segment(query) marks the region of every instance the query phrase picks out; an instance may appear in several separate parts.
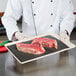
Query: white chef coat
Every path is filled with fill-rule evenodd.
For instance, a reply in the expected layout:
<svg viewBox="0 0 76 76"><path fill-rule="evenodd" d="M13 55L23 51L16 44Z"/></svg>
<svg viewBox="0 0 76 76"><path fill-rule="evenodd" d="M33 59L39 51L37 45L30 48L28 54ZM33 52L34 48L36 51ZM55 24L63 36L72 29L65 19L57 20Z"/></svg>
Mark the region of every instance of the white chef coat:
<svg viewBox="0 0 76 76"><path fill-rule="evenodd" d="M63 31L67 30L69 34L70 34L74 26L73 22L74 23L73 7L72 2L71 0L13 0L15 1L11 0L8 0L8 2L4 16L2 18L2 22L4 26L6 29L7 35L10 41L11 39L11 38L14 32L19 31L18 27L17 26L17 22L15 21L20 20L18 19L22 16L23 17L22 22L22 29L23 33L28 34L26 35L33 36L38 35L48 32L53 32L58 34Z"/></svg>

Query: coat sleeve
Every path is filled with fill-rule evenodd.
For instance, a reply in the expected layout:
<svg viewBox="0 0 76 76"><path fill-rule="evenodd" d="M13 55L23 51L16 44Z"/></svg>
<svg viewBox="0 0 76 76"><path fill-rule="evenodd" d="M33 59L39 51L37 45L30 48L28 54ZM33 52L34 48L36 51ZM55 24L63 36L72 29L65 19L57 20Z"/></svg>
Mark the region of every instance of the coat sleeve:
<svg viewBox="0 0 76 76"><path fill-rule="evenodd" d="M61 16L62 20L60 26L60 33L66 30L68 31L69 35L70 35L74 27L74 24L75 18L73 13L74 11L73 5L71 0L63 0L62 5L61 11L62 10L61 14L62 12Z"/></svg>
<svg viewBox="0 0 76 76"><path fill-rule="evenodd" d="M20 0L13 0L15 1L11 0L8 0L7 6L5 12L4 16L2 18L2 22L6 30L8 38L10 41L12 38L12 36L14 32L19 31L19 29L17 25L17 20L21 17L22 13L22 9L21 5Z"/></svg>

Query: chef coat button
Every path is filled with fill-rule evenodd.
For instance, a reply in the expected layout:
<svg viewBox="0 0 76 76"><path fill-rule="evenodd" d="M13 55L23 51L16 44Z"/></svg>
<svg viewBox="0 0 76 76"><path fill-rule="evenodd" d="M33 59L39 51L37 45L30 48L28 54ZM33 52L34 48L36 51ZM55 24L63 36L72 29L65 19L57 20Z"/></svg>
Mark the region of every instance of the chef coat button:
<svg viewBox="0 0 76 76"><path fill-rule="evenodd" d="M53 15L53 13L50 14Z"/></svg>
<svg viewBox="0 0 76 76"><path fill-rule="evenodd" d="M34 1L31 2L34 4Z"/></svg>
<svg viewBox="0 0 76 76"><path fill-rule="evenodd" d="M33 15L36 16L36 14Z"/></svg>
<svg viewBox="0 0 76 76"><path fill-rule="evenodd" d="M53 2L53 0L50 1Z"/></svg>
<svg viewBox="0 0 76 76"><path fill-rule="evenodd" d="M53 25L50 25L51 28Z"/></svg>

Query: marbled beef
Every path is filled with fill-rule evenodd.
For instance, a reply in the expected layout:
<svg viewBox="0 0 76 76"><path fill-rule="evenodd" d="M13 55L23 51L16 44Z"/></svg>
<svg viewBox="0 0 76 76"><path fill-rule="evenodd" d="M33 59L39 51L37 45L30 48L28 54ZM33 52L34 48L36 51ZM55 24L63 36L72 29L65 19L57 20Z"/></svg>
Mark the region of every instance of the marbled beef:
<svg viewBox="0 0 76 76"><path fill-rule="evenodd" d="M27 53L35 54L36 55L45 53L45 49L41 46L43 45L38 44L34 45L36 44L26 44L22 43L18 43L16 44L17 50L18 50L22 52Z"/></svg>
<svg viewBox="0 0 76 76"><path fill-rule="evenodd" d="M52 48L53 47L57 49L58 48L57 45L57 41L52 39L44 38L35 38L32 42L32 44L38 44L38 43L42 45L44 47Z"/></svg>

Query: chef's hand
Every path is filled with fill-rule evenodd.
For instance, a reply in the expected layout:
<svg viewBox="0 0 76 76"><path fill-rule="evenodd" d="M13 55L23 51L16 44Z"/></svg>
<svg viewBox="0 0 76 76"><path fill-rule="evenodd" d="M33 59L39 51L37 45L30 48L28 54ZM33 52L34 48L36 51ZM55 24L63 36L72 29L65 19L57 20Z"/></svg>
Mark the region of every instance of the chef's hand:
<svg viewBox="0 0 76 76"><path fill-rule="evenodd" d="M65 31L60 33L60 40L64 42L65 41L69 41L70 39L70 38L66 30Z"/></svg>
<svg viewBox="0 0 76 76"><path fill-rule="evenodd" d="M24 40L30 37L26 35L23 33L17 32L16 31L15 36L18 40Z"/></svg>
<svg viewBox="0 0 76 76"><path fill-rule="evenodd" d="M30 37L28 37L28 36L23 33L19 32L15 32L14 36L13 41L20 40L24 40Z"/></svg>

